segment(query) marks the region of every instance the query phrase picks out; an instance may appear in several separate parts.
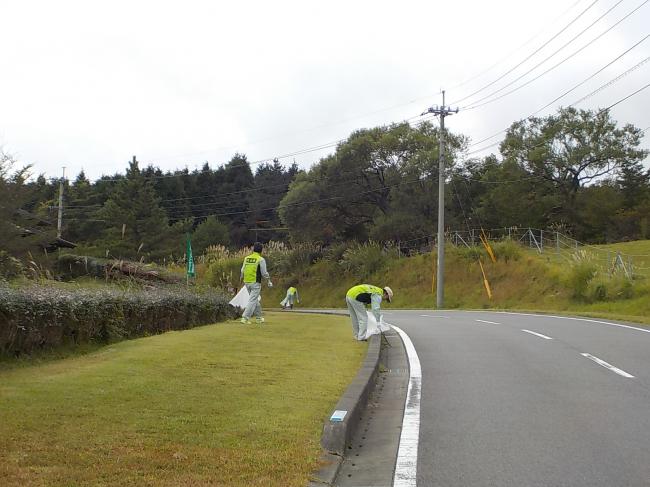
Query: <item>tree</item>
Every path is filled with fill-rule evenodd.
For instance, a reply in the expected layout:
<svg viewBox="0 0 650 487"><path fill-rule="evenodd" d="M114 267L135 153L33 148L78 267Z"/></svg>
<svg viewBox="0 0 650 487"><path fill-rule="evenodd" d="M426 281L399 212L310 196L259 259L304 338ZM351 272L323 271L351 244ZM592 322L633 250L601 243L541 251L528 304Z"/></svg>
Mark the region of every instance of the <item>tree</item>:
<svg viewBox="0 0 650 487"><path fill-rule="evenodd" d="M218 244L226 246L229 245L229 230L227 226L217 220L216 216L210 216L197 226L192 235L192 244L193 250L197 255L203 253L207 247Z"/></svg>
<svg viewBox="0 0 650 487"><path fill-rule="evenodd" d="M29 199L29 189L26 183L29 173L29 165L15 171L13 167L17 162L13 157L0 148L0 235L2 235L2 250L19 259L26 260L40 259L43 254L43 250L48 248L55 240L56 234L54 228L38 216L22 208Z"/></svg>
<svg viewBox="0 0 650 487"><path fill-rule="evenodd" d="M437 216L438 130L426 122L416 129L405 123L355 132L337 147L335 154L323 159L306 174L297 177L283 201L280 213L283 223L289 227L292 240L319 240L325 243L337 240L365 240L369 235L381 239L398 239L429 232ZM447 134L449 151L448 158L449 166L453 167L456 154L466 144L465 137Z"/></svg>
<svg viewBox="0 0 650 487"><path fill-rule="evenodd" d="M252 171L245 155L236 153L228 163L217 171L217 177L220 182L217 192L217 203L207 214L213 214L222 221L228 223L230 230L230 238L232 243L239 246L250 243L252 234L248 231L253 222L250 200L250 191L254 186L254 180ZM207 216L204 211L203 215Z"/></svg>
<svg viewBox="0 0 650 487"><path fill-rule="evenodd" d="M282 199L286 194L290 184L299 170L295 162L287 171L276 158L273 163L263 164L258 167L254 177L254 190L251 194L250 202L253 213L253 219L256 227L265 228L277 228L281 226L278 208ZM286 232L279 230L264 230L259 240L265 241L281 239Z"/></svg>
<svg viewBox="0 0 650 487"><path fill-rule="evenodd" d="M115 257L136 258L146 255L153 259L159 259L175 251L178 255L182 250L182 234L186 225L181 224L177 227L169 227L165 212L159 205L160 200L156 195L150 180L145 179L141 172L135 159L129 165L124 179L117 183L107 202L98 213L99 217L105 220L105 229L103 233L104 243Z"/></svg>
<svg viewBox="0 0 650 487"><path fill-rule="evenodd" d="M64 207L64 230L63 234L66 239L76 243L81 242L89 242L95 239L101 231L103 227L103 222L98 221L97 213L100 207L99 199L91 183L87 178L83 169L78 175L71 185L68 186L66 193L68 195Z"/></svg>
<svg viewBox="0 0 650 487"><path fill-rule="evenodd" d="M533 117L515 123L509 128L500 148L505 160L517 164L526 172L552 183L561 196L563 211L567 219L572 223L576 223L576 196L580 188L617 172L640 161L647 155L647 151L638 149L642 132L630 124L618 129L607 110L595 111L578 110L574 108L561 108L557 114L542 118Z"/></svg>
<svg viewBox="0 0 650 487"><path fill-rule="evenodd" d="M642 162L635 162L627 165L621 169L617 182L623 194L623 204L625 209L630 209L640 204L645 200L650 198L650 170L644 170Z"/></svg>

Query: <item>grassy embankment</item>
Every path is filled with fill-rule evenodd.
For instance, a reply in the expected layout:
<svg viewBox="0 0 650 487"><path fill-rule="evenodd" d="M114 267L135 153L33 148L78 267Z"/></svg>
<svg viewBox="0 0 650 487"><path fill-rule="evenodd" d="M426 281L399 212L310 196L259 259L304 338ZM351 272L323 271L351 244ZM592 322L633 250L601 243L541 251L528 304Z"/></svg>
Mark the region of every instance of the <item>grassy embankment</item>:
<svg viewBox="0 0 650 487"><path fill-rule="evenodd" d="M233 322L116 343L87 354L60 360L52 360L39 365L7 364L0 371L0 484L21 486L116 485L179 486L183 485L274 486L303 486L318 463L322 423L354 375L365 354L365 346L351 340L347 320L342 317L268 314L265 326L244 326Z"/></svg>
<svg viewBox="0 0 650 487"><path fill-rule="evenodd" d="M445 287L445 307L464 309L504 309L570 313L650 323L650 271L650 256L650 246L650 240L597 247L613 252L619 251L626 255L634 255L635 280L630 281L620 272L611 276L600 264L593 248L584 247L576 254L557 255L552 251L539 254L511 243L494 244L498 260L495 264L491 262L482 248L469 249L448 247L446 254ZM436 299L432 281L435 273L435 255L428 254L399 259L389 251L382 259L366 248L359 251L360 257L348 256L348 260L363 263L363 252L370 252L367 266L357 265L352 272L344 269L351 265L339 256L329 259L327 253L310 265L301 265L288 268L282 262L285 257L271 254L267 256L275 287L263 290L263 303L265 307L277 307L289 285L293 284L298 287L302 300L300 307L345 307L344 296L348 288L360 282L391 286L395 293L393 308L435 308ZM201 279L215 283L214 275L231 274L238 277L240 262L238 258L222 261L217 272L203 271ZM487 297L480 268L476 258L480 254L493 294L492 300ZM285 270L275 268L274 258L281 263Z"/></svg>

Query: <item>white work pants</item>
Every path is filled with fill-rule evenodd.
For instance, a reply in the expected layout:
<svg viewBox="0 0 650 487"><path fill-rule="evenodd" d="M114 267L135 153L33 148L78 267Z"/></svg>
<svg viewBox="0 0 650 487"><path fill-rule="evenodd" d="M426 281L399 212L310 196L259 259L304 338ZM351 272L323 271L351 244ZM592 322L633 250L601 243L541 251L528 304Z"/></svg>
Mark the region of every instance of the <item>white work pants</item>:
<svg viewBox="0 0 650 487"><path fill-rule="evenodd" d="M250 319L253 314L258 318L262 318L262 310L259 298L261 291L261 283L246 283L245 285L249 293L249 300L243 314L243 318Z"/></svg>
<svg viewBox="0 0 650 487"><path fill-rule="evenodd" d="M352 323L352 329L354 338L358 340L364 340L367 330L367 314L365 305L355 299L346 296L346 301Z"/></svg>

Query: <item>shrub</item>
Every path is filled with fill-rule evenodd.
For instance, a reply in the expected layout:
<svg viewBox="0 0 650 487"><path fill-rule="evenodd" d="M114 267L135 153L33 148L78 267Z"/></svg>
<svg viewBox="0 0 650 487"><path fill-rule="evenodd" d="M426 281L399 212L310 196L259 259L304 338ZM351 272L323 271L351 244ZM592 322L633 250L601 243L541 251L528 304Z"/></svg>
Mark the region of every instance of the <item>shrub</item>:
<svg viewBox="0 0 650 487"><path fill-rule="evenodd" d="M567 284L572 294L572 297L578 299L583 299L587 297L587 291L590 281L596 276L597 270L594 263L585 260L574 263L568 271Z"/></svg>
<svg viewBox="0 0 650 487"><path fill-rule="evenodd" d="M16 277L23 274L24 268L21 262L17 259L12 256L4 250L0 250L0 278L6 279Z"/></svg>
<svg viewBox="0 0 650 487"><path fill-rule="evenodd" d="M364 279L370 277L373 273L383 269L389 260L398 256L397 249L391 245L386 246L376 242L371 241L361 244L357 243L353 244L344 252L339 264L342 269L347 273L354 274L359 279Z"/></svg>
<svg viewBox="0 0 650 487"><path fill-rule="evenodd" d="M511 260L515 261L519 260L522 255L522 250L521 246L517 243L511 240L506 240L499 242L491 243L492 248L497 259L497 260L501 260L507 263Z"/></svg>
<svg viewBox="0 0 650 487"><path fill-rule="evenodd" d="M210 263L207 267L205 274L205 280L208 285L225 290L230 290L234 288L238 288L240 280L240 270L243 262L243 258L235 257L231 257Z"/></svg>
<svg viewBox="0 0 650 487"><path fill-rule="evenodd" d="M0 285L0 355L17 355L41 349L50 349L66 343L98 342L103 343L176 329L185 329L198 325L212 323L236 316L236 311L222 294L208 291L190 291L181 287L141 290L90 289L66 290L57 287L34 285L26 288L16 289Z"/></svg>
<svg viewBox="0 0 650 487"><path fill-rule="evenodd" d="M458 246L460 247L455 247L453 252L459 257L468 261L473 262L477 261L480 258L489 258L485 249L481 246L473 246L469 247L463 246Z"/></svg>
<svg viewBox="0 0 650 487"><path fill-rule="evenodd" d="M308 272L309 266L322 257L323 254L321 246L308 243L302 243L282 252L276 252L269 256L267 260L270 269L274 275L293 276L293 279L304 276Z"/></svg>

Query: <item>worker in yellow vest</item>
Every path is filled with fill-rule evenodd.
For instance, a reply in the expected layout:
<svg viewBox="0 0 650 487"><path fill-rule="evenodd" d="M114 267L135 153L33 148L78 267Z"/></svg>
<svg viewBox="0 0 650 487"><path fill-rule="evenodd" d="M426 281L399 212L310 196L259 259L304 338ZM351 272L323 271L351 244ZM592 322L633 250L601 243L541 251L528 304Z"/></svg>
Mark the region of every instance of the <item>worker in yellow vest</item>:
<svg viewBox="0 0 650 487"><path fill-rule="evenodd" d="M285 298L281 302L282 309L293 309L294 304L295 302L300 303L300 299L297 288L292 286L287 289Z"/></svg>
<svg viewBox="0 0 650 487"><path fill-rule="evenodd" d="M260 242L256 242L253 247L253 253L245 257L241 269L240 277L247 289L249 294L249 300L242 317L240 321L244 324L249 324L251 316L255 315L257 324L260 324L264 322L260 300L262 278L266 279L270 288L272 284L267 268L265 259L261 255L264 246Z"/></svg>
<svg viewBox="0 0 650 487"><path fill-rule="evenodd" d="M381 288L373 285L365 284L360 284L349 289L346 295L346 303L351 317L353 335L356 340L365 340L367 329L367 317L366 306L370 305L371 309L378 323L381 320L380 307L382 299L386 299L390 303L393 297L393 290L389 287Z"/></svg>

